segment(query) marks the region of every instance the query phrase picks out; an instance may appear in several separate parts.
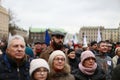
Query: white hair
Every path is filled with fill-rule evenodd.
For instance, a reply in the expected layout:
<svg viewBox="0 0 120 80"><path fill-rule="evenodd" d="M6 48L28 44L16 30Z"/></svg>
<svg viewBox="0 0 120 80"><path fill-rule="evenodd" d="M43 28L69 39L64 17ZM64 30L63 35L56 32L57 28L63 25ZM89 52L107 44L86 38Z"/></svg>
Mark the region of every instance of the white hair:
<svg viewBox="0 0 120 80"><path fill-rule="evenodd" d="M8 40L8 42L7 49L10 45L12 40L17 39L18 39L24 42L25 44L25 41L23 37L19 35L13 35L15 36L10 36Z"/></svg>

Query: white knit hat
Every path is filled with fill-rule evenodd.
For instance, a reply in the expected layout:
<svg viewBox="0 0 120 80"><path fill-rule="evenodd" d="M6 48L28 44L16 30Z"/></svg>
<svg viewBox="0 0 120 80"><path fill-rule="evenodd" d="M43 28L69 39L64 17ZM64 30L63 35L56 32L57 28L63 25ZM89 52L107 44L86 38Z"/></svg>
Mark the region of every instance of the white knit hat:
<svg viewBox="0 0 120 80"><path fill-rule="evenodd" d="M54 51L53 51L49 57L48 63L51 64L52 64L53 60L56 56L61 55L65 58L65 62L66 60L66 56L64 52L60 50L56 50Z"/></svg>
<svg viewBox="0 0 120 80"><path fill-rule="evenodd" d="M44 67L47 69L48 69L49 73L50 71L50 69L48 64L47 61L43 60L45 59L37 58L39 59L33 59L30 64L30 69L29 72L31 77L32 74L37 68Z"/></svg>
<svg viewBox="0 0 120 80"><path fill-rule="evenodd" d="M87 50L87 51L82 52L81 55L81 62L82 64L84 60L90 57L96 58L95 57L95 56L92 51Z"/></svg>

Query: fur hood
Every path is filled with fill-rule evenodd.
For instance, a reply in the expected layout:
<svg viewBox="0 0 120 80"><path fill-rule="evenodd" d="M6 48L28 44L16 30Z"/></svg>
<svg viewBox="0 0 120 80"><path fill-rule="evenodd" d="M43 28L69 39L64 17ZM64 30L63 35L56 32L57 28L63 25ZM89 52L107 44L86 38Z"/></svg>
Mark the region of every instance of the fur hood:
<svg viewBox="0 0 120 80"><path fill-rule="evenodd" d="M51 54L48 61L50 68L50 72L49 79L52 80L74 80L74 79L73 75L70 74L71 70L70 71L70 67L67 61L66 55L61 51L59 50L57 50L52 53ZM63 71L56 72L53 68L53 61L56 55L57 56L58 55L60 55L64 56L65 60L65 64L63 69L61 70Z"/></svg>

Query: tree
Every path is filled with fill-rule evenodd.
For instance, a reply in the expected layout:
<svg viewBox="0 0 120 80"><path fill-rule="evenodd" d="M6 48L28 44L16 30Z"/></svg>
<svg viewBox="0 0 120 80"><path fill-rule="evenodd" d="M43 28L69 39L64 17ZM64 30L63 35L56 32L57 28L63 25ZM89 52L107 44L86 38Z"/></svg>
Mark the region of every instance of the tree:
<svg viewBox="0 0 120 80"><path fill-rule="evenodd" d="M16 24L18 22L16 21L20 21L18 20L17 20L16 16L13 12L13 11L9 9L8 11L9 17L9 31L11 34L12 35L16 34L15 29L18 28Z"/></svg>

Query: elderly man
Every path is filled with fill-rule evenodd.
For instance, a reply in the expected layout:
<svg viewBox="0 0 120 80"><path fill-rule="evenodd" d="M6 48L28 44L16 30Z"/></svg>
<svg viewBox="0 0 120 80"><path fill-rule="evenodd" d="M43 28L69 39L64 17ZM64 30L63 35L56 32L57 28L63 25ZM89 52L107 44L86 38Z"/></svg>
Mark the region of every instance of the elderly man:
<svg viewBox="0 0 120 80"><path fill-rule="evenodd" d="M10 37L8 41L7 50L6 48L6 53L3 53L0 57L0 80L30 80L29 75L29 60L27 56L25 54L25 43L24 38L18 35L13 35L15 36Z"/></svg>

